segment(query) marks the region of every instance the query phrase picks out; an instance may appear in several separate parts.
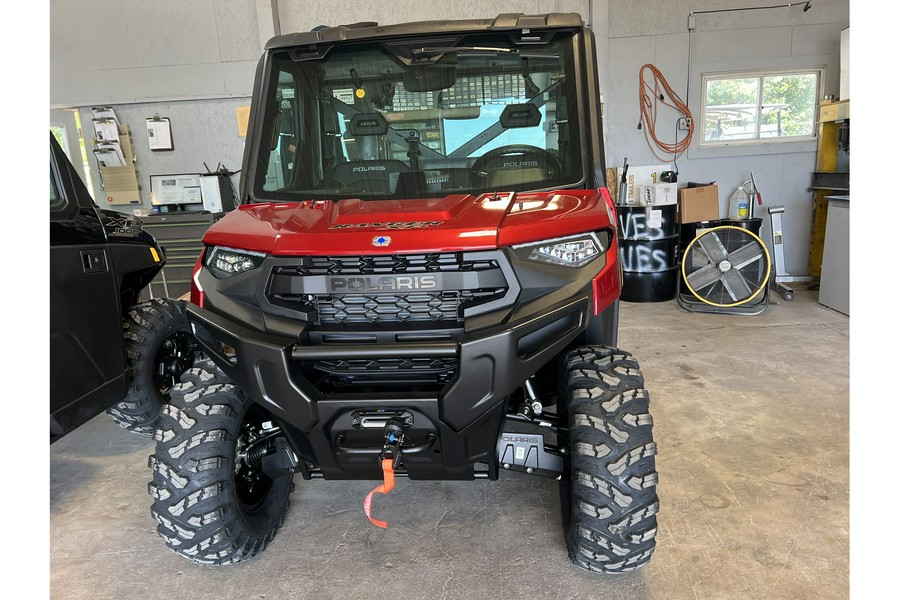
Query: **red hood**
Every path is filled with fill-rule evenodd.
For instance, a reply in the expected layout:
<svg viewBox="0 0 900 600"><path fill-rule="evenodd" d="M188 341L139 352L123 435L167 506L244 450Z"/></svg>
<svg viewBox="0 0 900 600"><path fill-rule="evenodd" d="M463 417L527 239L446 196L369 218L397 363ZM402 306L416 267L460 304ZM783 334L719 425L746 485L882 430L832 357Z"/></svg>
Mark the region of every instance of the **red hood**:
<svg viewBox="0 0 900 600"><path fill-rule="evenodd" d="M557 193L498 194L468 195L455 195L430 199L364 201L357 199L292 203L273 203L244 205L224 217L209 229L204 238L205 244L235 247L280 255L323 254L379 254L491 249L497 247L547 239L613 226L607 209L613 205L605 188L600 190L568 190Z"/></svg>

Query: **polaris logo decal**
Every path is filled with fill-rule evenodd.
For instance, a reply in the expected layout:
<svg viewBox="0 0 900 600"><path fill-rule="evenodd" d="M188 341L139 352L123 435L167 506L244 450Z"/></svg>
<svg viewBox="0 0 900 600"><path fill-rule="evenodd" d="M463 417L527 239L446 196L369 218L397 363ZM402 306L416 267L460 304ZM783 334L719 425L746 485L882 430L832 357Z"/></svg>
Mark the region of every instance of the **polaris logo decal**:
<svg viewBox="0 0 900 600"><path fill-rule="evenodd" d="M372 245L378 247L386 247L390 245L391 241L391 236L377 236L373 238Z"/></svg>
<svg viewBox="0 0 900 600"><path fill-rule="evenodd" d="M382 165L372 165L370 166L360 166L352 168L352 172L360 172L381 171L386 171L386 167Z"/></svg>
<svg viewBox="0 0 900 600"><path fill-rule="evenodd" d="M436 275L425 275L423 276L355 277L329 277L329 288L331 292L353 292L376 291L415 290L435 289L438 284Z"/></svg>
<svg viewBox="0 0 900 600"><path fill-rule="evenodd" d="M420 222L383 222L361 223L338 224L330 227L330 229L354 229L379 228L397 230L426 228L440 225L444 221L424 221Z"/></svg>
<svg viewBox="0 0 900 600"><path fill-rule="evenodd" d="M543 443L543 437L539 435L517 434L504 433L501 437L502 441L517 444L523 444L537 445Z"/></svg>
<svg viewBox="0 0 900 600"><path fill-rule="evenodd" d="M540 161L534 160L532 161L515 161L505 162L501 165L503 169L519 169L529 167L538 167Z"/></svg>

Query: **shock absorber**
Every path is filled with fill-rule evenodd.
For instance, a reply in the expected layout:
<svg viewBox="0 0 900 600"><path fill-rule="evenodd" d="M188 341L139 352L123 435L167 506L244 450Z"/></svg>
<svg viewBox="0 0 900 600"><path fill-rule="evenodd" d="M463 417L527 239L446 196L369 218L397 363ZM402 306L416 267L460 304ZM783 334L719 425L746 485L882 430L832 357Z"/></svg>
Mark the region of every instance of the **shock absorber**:
<svg viewBox="0 0 900 600"><path fill-rule="evenodd" d="M257 443L248 450L245 457L246 464L251 467L259 467L262 463L262 458L275 452L275 448L269 445L268 440L262 440L261 443Z"/></svg>

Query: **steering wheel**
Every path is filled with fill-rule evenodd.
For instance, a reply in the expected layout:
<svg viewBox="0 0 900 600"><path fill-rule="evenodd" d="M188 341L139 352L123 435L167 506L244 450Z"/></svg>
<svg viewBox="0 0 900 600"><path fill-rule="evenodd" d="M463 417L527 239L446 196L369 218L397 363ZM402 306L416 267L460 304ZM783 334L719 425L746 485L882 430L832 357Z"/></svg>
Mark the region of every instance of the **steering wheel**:
<svg viewBox="0 0 900 600"><path fill-rule="evenodd" d="M485 177L492 172L510 170L539 169L546 174L546 179L554 179L560 175L561 166L556 156L541 147L520 144L503 146L489 151L477 158L473 164L472 168L476 176Z"/></svg>

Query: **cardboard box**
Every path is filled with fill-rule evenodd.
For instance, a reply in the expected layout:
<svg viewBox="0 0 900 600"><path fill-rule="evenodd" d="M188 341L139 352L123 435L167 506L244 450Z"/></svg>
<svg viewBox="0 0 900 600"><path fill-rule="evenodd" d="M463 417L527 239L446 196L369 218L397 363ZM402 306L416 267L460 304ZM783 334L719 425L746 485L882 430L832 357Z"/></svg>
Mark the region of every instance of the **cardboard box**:
<svg viewBox="0 0 900 600"><path fill-rule="evenodd" d="M682 188L678 190L679 206L679 223L689 223L720 219L718 188L715 184L693 188Z"/></svg>
<svg viewBox="0 0 900 600"><path fill-rule="evenodd" d="M632 206L640 206L639 200L640 196L640 187L646 185L651 185L660 183L661 172L671 170L671 164L660 164L662 165L638 166L629 166L626 177L626 181L628 185L625 205ZM623 167L616 168L616 182L621 181ZM614 201L618 199L618 194L613 197Z"/></svg>
<svg viewBox="0 0 900 600"><path fill-rule="evenodd" d="M819 107L819 121L826 122L836 121L850 118L849 109L849 101L838 101L840 102L825 103L821 103Z"/></svg>
<svg viewBox="0 0 900 600"><path fill-rule="evenodd" d="M656 184L640 186L640 196L637 205L646 206L673 205L677 203L677 184L673 183L660 183Z"/></svg>
<svg viewBox="0 0 900 600"><path fill-rule="evenodd" d="M137 178L137 174L133 166L124 166L120 167L100 167L101 178L107 203L111 205L141 203L140 188Z"/></svg>
<svg viewBox="0 0 900 600"><path fill-rule="evenodd" d="M140 191L136 189L134 190L116 191L106 191L106 200L109 205L141 204Z"/></svg>

